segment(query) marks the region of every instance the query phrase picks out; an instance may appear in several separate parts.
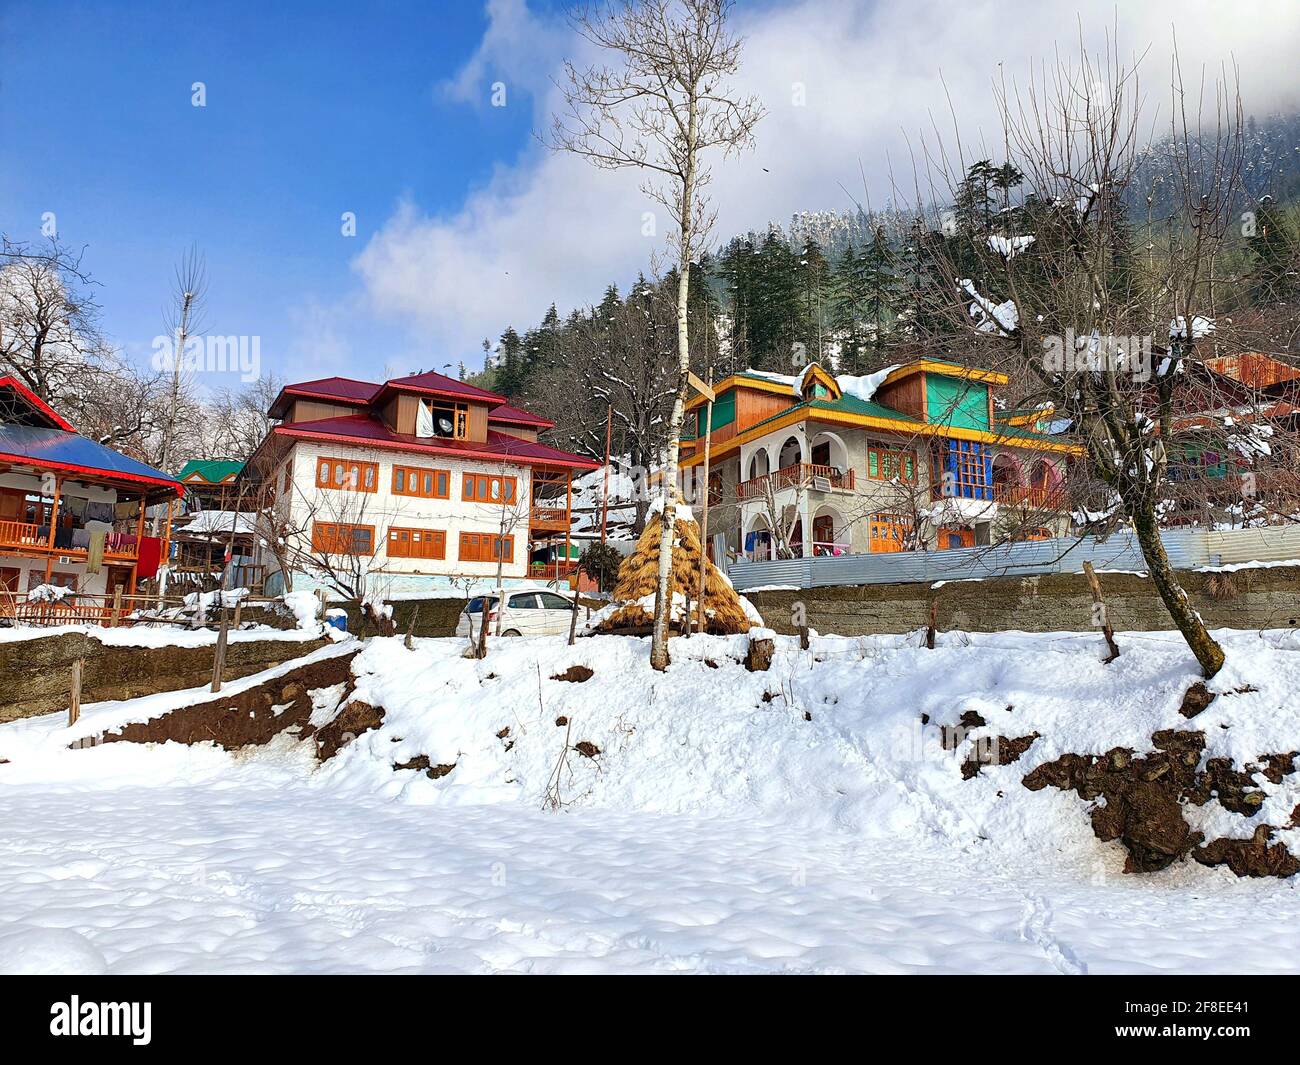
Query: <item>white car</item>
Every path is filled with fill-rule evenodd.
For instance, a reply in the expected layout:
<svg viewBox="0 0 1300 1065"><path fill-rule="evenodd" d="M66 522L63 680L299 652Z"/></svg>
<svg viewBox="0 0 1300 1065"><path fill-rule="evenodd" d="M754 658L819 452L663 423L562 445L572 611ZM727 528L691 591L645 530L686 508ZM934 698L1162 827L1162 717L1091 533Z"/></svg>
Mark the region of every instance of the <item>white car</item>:
<svg viewBox="0 0 1300 1065"><path fill-rule="evenodd" d="M543 585L504 588L505 605L500 628L502 636L525 636L567 634L572 623L573 599ZM456 629L456 636L477 636L480 630L483 608L486 601L488 612L488 636L496 635L498 594L494 590L471 598L459 617Z"/></svg>

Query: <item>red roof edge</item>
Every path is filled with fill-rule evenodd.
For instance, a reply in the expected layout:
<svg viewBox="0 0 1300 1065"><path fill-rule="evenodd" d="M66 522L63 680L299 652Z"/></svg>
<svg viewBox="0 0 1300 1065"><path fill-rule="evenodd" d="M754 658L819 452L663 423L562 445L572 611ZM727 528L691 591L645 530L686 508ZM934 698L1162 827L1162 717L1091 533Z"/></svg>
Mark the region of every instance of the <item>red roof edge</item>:
<svg viewBox="0 0 1300 1065"><path fill-rule="evenodd" d="M155 485L171 489L179 497L183 496L185 491L184 485L171 479L154 478L122 471L108 470L76 464L43 459L38 460L31 457L0 452L0 461L10 461L26 466L63 470L94 477L99 480L108 481L120 480Z"/></svg>
<svg viewBox="0 0 1300 1065"><path fill-rule="evenodd" d="M49 405L15 377L8 375L0 377L0 388L10 388L24 399L34 410L45 418L51 423L48 427L75 433L73 426Z"/></svg>

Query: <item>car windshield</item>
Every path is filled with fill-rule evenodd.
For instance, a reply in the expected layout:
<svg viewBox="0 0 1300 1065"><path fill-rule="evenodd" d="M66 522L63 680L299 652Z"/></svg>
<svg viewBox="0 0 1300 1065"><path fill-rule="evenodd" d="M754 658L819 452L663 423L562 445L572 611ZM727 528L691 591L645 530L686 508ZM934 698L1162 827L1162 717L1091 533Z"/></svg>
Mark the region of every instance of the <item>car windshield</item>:
<svg viewBox="0 0 1300 1065"><path fill-rule="evenodd" d="M471 599L465 609L464 613L481 613L483 609L483 605L485 598L488 604L488 610L494 609L497 601L495 597L488 597L478 596Z"/></svg>

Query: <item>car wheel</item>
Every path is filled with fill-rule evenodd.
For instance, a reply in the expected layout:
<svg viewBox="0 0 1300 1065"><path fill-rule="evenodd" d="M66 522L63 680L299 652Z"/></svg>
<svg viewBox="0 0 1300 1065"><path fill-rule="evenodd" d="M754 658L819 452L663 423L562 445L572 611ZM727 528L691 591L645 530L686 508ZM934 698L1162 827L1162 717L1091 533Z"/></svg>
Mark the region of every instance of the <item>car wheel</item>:
<svg viewBox="0 0 1300 1065"><path fill-rule="evenodd" d="M517 637L522 636L518 629L508 629L502 633L502 636L507 637Z"/></svg>

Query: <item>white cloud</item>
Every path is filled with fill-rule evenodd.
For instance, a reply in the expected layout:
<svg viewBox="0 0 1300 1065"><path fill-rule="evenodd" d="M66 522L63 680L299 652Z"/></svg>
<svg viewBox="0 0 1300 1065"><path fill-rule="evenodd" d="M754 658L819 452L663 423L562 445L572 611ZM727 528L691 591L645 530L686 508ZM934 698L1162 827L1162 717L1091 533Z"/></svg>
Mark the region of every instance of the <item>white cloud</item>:
<svg viewBox="0 0 1300 1065"><path fill-rule="evenodd" d="M1117 21L1121 48L1126 55L1152 46L1142 71L1151 99L1167 115L1171 26L1176 29L1187 84L1216 76L1221 64L1238 63L1247 111L1259 114L1300 105L1293 49L1300 36L1300 6L1288 0L1242 0L1228 8L1211 0L1179 0L1115 6L1112 0L1006 0L953 4L930 0L808 0L776 7L737 7L737 29L747 38L742 88L759 93L770 111L757 130L757 151L731 163L716 162L712 191L720 212L716 237L763 227L801 210L846 209L863 196L863 172L874 207L890 197L890 168L904 187L912 185L913 152L935 123L951 139L950 97L957 114L966 157L1000 156L991 85L996 76L1025 79L1033 63L1076 47L1079 23L1090 47L1100 46ZM653 209L639 189L639 175L598 171L578 160L531 148L451 213L433 216L405 201L353 263L375 312L419 327L428 342L459 357L476 358L483 336L496 337L505 325L531 326L554 300L562 313L598 299L611 279L625 286L663 250L668 224L661 211L654 240L642 235L642 213ZM490 26L477 53L444 89L457 100L486 100L488 82L498 77L526 88L541 122L557 103L550 81L565 50L578 44L565 25L530 12L521 0L490 0ZM796 85L802 86L806 105L795 104Z"/></svg>

